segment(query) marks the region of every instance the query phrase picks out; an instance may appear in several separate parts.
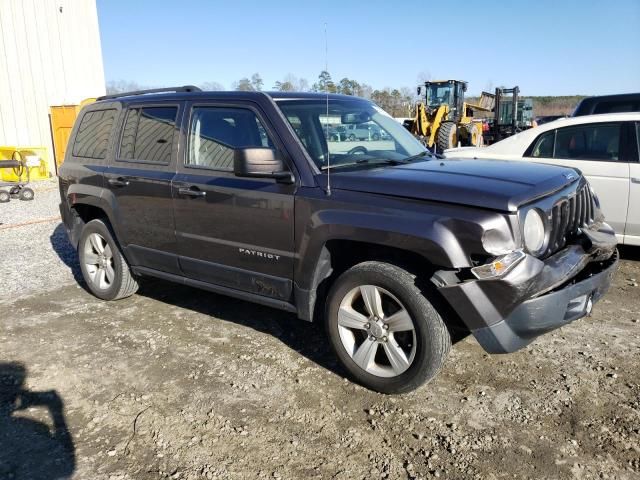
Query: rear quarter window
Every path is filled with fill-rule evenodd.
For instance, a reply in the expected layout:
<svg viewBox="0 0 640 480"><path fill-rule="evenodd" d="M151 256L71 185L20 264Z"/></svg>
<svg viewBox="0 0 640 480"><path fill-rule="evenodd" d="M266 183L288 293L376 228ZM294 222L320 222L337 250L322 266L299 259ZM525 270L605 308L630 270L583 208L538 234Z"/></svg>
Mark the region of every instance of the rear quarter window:
<svg viewBox="0 0 640 480"><path fill-rule="evenodd" d="M112 131L116 113L116 109L105 109L103 110L94 110L86 112L82 118L75 137L72 152L74 157L82 157L99 159L103 159L106 157L109 139Z"/></svg>

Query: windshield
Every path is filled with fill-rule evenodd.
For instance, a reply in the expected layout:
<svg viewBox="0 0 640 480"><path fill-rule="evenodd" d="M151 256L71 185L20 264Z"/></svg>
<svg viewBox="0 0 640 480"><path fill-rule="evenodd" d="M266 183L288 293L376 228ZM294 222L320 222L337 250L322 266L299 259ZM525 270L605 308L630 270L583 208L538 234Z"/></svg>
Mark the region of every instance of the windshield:
<svg viewBox="0 0 640 480"><path fill-rule="evenodd" d="M362 99L329 99L329 110L328 117L326 98L310 99L276 99L277 103L318 169L326 169L329 159L332 168L401 163L417 156L426 155L427 150L402 125L373 103Z"/></svg>
<svg viewBox="0 0 640 480"><path fill-rule="evenodd" d="M426 102L429 107L437 107L444 104L451 104L453 101L453 85L449 83L442 83L440 84L428 84L426 91Z"/></svg>

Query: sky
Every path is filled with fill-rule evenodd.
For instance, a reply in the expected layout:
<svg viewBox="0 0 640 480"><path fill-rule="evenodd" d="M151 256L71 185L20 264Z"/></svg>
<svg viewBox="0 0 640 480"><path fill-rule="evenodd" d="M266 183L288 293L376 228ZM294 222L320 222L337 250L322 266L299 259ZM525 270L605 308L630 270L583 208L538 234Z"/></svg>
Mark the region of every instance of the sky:
<svg viewBox="0 0 640 480"><path fill-rule="evenodd" d="M270 89L288 74L307 79L311 86L326 63L334 81L347 77L377 88L415 87L424 73L435 79L458 79L469 81L469 95L500 86L510 87L518 85L523 95L589 95L640 92L640 0L523 0L470 2L436 1L322 0L313 2L282 0L257 1L247 0L224 1L204 0L97 0L106 81L132 81L144 86L163 86L217 82L229 89L235 81L258 72L264 80L264 89ZM328 54L325 59L325 22Z"/></svg>

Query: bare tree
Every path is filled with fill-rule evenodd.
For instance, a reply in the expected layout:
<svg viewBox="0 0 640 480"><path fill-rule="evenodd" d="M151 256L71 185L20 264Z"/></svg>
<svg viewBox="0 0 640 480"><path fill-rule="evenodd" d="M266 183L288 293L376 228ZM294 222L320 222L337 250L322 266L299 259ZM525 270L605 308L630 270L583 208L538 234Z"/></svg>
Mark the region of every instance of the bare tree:
<svg viewBox="0 0 640 480"><path fill-rule="evenodd" d="M274 89L280 91L306 91L309 89L308 82L306 79L296 77L296 76L290 73L284 77L283 81L277 81L274 86Z"/></svg>
<svg viewBox="0 0 640 480"><path fill-rule="evenodd" d="M484 91L488 92L492 92L494 89L494 84L492 80L490 78L485 85Z"/></svg>
<svg viewBox="0 0 640 480"><path fill-rule="evenodd" d="M259 73L254 73L251 78L251 84L254 90L259 91L261 91L264 83Z"/></svg>
<svg viewBox="0 0 640 480"><path fill-rule="evenodd" d="M417 81L418 85L422 85L426 82L430 81L432 78L431 73L428 71L424 70L420 72L419 72L417 76Z"/></svg>
<svg viewBox="0 0 640 480"><path fill-rule="evenodd" d="M233 83L232 86L233 89L239 91L253 91L255 90L251 82L247 77L244 77L239 80L238 81Z"/></svg>
<svg viewBox="0 0 640 480"><path fill-rule="evenodd" d="M225 90L224 86L220 83L215 81L208 81L210 82L205 82L199 85L200 88L205 91L221 91Z"/></svg>
<svg viewBox="0 0 640 480"><path fill-rule="evenodd" d="M274 86L274 90L281 91L294 91L296 90L294 84L289 81L284 80L286 81L276 81Z"/></svg>
<svg viewBox="0 0 640 480"><path fill-rule="evenodd" d="M106 82L106 94L112 94L148 89L153 87L144 86L134 81L118 80L119 81L111 80Z"/></svg>
<svg viewBox="0 0 640 480"><path fill-rule="evenodd" d="M309 82L304 78L300 78L298 81L298 91L303 92L309 91L310 87L309 86Z"/></svg>

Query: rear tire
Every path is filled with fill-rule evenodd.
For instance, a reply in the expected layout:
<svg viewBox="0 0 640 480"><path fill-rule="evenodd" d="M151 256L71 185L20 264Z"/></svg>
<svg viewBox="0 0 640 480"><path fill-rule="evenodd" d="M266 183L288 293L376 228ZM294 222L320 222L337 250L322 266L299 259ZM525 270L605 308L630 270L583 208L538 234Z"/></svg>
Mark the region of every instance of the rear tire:
<svg viewBox="0 0 640 480"><path fill-rule="evenodd" d="M479 147L482 145L482 137L481 132L477 124L478 123L472 123L466 126L467 134L467 142L468 146Z"/></svg>
<svg viewBox="0 0 640 480"><path fill-rule="evenodd" d="M93 219L83 227L78 246L78 252L81 270L88 287L95 296L104 300L116 300L128 297L134 294L138 288L138 284L131 271L126 261L107 221L100 219Z"/></svg>
<svg viewBox="0 0 640 480"><path fill-rule="evenodd" d="M0 203L5 203L9 202L11 198L10 193L4 190L0 190Z"/></svg>
<svg viewBox="0 0 640 480"><path fill-rule="evenodd" d="M330 342L339 360L355 381L370 389L387 394L404 393L413 390L432 379L441 369L447 356L451 343L449 332L440 315L416 285L415 276L393 264L371 261L359 264L344 272L333 284L326 301L325 324Z"/></svg>
<svg viewBox="0 0 640 480"><path fill-rule="evenodd" d="M442 123L439 128L437 134L437 139L436 144L438 149L438 153L443 153L445 149L453 148L457 146L457 125L453 122L448 121Z"/></svg>

